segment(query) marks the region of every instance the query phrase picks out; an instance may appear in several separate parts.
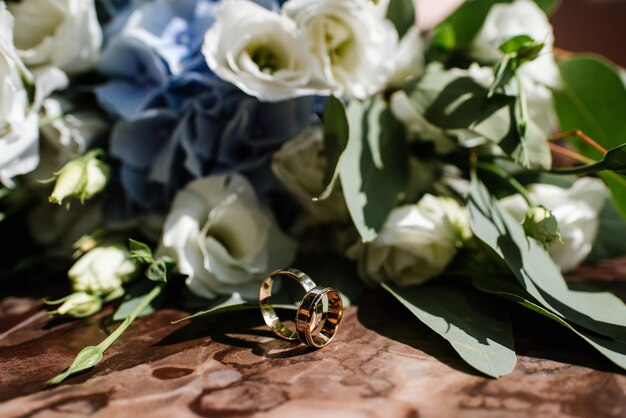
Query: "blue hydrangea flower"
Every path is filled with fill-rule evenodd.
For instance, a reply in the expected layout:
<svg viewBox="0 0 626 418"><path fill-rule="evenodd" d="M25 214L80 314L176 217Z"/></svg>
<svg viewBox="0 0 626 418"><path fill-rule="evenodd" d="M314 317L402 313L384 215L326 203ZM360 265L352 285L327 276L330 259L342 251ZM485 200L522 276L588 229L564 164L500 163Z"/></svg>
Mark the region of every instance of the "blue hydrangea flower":
<svg viewBox="0 0 626 418"><path fill-rule="evenodd" d="M287 193L272 174L270 168L271 156L283 143L297 135L309 125L314 117L313 98L303 98L275 103L263 103L247 95L234 86L221 80L210 71L200 51L204 33L213 23L219 2L211 0L134 0L107 25L108 39L97 70L108 79L95 90L100 104L119 119L112 131L108 152L118 164L115 177L132 207L150 211L166 210L175 192L192 179L209 175L238 172L247 176L262 198L271 204L272 198L283 201ZM281 10L275 0L256 0L259 4L276 11ZM286 211L290 205L282 205Z"/></svg>

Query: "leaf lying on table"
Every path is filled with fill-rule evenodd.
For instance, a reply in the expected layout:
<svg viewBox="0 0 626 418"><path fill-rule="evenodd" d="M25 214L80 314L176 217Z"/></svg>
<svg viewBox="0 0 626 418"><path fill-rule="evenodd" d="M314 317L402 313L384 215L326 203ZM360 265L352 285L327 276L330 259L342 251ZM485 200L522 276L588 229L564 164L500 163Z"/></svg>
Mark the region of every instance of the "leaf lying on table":
<svg viewBox="0 0 626 418"><path fill-rule="evenodd" d="M617 365L626 369L626 343L615 339L607 338L579 327L574 326L565 320L540 306L535 302L532 301L532 297L520 286L516 283L502 279L500 280L483 276L477 276L472 279L475 286L482 291L503 297L516 302L527 308L543 315L559 323L582 338L610 360Z"/></svg>
<svg viewBox="0 0 626 418"><path fill-rule="evenodd" d="M521 225L516 222L508 213L501 209L482 183L473 177L469 202L470 224L474 234L493 250L506 262L525 292L529 295L532 301L560 319L606 337L598 341L626 341L626 305L613 294L606 292L584 292L569 289L560 272L547 253L535 240L526 236Z"/></svg>
<svg viewBox="0 0 626 418"><path fill-rule="evenodd" d="M396 298L427 326L449 341L452 346L469 365L490 376L499 377L510 373L515 366L516 358L513 346L512 330L508 311L505 306L482 295L475 291L434 284L427 284L419 287L401 288L392 285L382 284L384 288Z"/></svg>

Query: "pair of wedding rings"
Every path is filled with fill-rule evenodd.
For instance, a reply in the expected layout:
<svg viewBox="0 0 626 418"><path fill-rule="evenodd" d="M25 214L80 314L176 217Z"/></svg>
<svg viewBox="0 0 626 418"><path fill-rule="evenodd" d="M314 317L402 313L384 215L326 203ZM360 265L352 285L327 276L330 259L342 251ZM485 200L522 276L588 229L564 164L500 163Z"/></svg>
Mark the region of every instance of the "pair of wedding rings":
<svg viewBox="0 0 626 418"><path fill-rule="evenodd" d="M343 312L343 303L340 293L333 288L319 286L306 274L296 269L275 270L266 277L261 285L259 295L259 305L265 322L276 335L284 339L293 341L298 339L303 343L315 348L321 348L328 344L336 334ZM296 312L295 323L295 330L286 327L279 318L271 301L272 289L275 279L283 277L293 279L303 287L306 293L299 304Z"/></svg>

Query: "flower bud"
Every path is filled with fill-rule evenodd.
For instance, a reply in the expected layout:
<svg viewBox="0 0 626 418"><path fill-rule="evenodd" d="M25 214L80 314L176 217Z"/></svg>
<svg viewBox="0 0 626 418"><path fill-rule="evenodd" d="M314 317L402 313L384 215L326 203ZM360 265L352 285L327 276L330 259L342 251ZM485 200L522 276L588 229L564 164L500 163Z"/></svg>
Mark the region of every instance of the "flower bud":
<svg viewBox="0 0 626 418"><path fill-rule="evenodd" d="M522 225L527 235L534 238L547 247L548 247L557 242L560 241L559 229L557 220L549 210L542 206L536 206L528 209L526 213L525 218Z"/></svg>
<svg viewBox="0 0 626 418"><path fill-rule="evenodd" d="M56 310L51 312L52 315L68 316L79 318L85 317L93 314L99 311L102 306L102 301L100 297L83 292L76 292L61 300L61 305Z"/></svg>
<svg viewBox="0 0 626 418"><path fill-rule="evenodd" d="M78 292L88 292L92 294L104 296L117 290L134 275L137 269L135 262L130 259L130 253L124 248L119 246L96 247L79 259L71 268L67 274L72 282L73 289Z"/></svg>
<svg viewBox="0 0 626 418"><path fill-rule="evenodd" d="M103 190L107 183L109 175L109 167L97 157L101 153L97 150L88 153L65 164L59 172L55 173L56 181L53 191L49 198L49 202L60 204L66 199L73 198L78 198L83 202Z"/></svg>

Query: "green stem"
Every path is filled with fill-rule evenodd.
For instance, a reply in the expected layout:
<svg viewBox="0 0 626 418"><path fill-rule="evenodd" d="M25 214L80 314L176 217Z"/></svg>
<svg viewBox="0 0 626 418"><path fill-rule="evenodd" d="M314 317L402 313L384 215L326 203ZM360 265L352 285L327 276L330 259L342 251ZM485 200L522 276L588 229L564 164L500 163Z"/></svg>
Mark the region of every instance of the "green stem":
<svg viewBox="0 0 626 418"><path fill-rule="evenodd" d="M162 285L156 286L145 296L140 304L136 306L129 316L122 322L119 327L97 346L104 351L106 351L132 323L162 291L163 287Z"/></svg>
<svg viewBox="0 0 626 418"><path fill-rule="evenodd" d="M500 180L505 184L509 186L515 191L519 193L524 199L530 208L531 207L536 206L532 198L525 187L517 180L504 170L498 166L494 164L482 162L477 162L476 164L477 168L481 169L488 172L492 174Z"/></svg>
<svg viewBox="0 0 626 418"><path fill-rule="evenodd" d="M55 385L60 383L68 377L74 374L81 372L97 365L103 359L103 354L121 335L130 325L162 291L164 287L162 283L152 289L149 293L145 295L141 302L121 324L118 328L99 344L95 346L90 346L83 348L76 357L70 367L63 372L47 382L48 385Z"/></svg>

